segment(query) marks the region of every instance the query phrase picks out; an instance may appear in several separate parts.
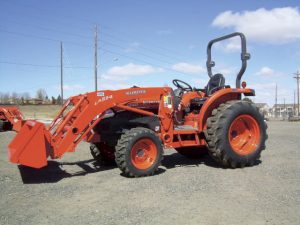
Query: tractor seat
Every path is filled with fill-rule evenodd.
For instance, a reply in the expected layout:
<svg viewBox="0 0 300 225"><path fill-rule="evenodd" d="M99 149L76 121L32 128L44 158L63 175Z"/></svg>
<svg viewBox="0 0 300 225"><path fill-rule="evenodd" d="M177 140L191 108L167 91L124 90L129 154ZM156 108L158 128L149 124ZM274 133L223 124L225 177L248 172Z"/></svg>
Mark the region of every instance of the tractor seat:
<svg viewBox="0 0 300 225"><path fill-rule="evenodd" d="M211 95L212 94L216 91L223 87L224 87L225 83L225 79L223 75L219 73L214 75L210 78L210 79L206 87L205 88L205 92L207 96Z"/></svg>

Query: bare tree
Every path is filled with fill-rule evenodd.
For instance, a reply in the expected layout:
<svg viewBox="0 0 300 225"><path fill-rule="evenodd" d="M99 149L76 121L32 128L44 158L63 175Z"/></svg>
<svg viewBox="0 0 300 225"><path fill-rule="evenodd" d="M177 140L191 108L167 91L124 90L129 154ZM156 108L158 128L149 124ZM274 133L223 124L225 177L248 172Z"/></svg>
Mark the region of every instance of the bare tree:
<svg viewBox="0 0 300 225"><path fill-rule="evenodd" d="M11 99L14 104L18 103L18 96L19 96L17 92L12 92L11 97Z"/></svg>
<svg viewBox="0 0 300 225"><path fill-rule="evenodd" d="M7 92L5 93L3 93L2 98L3 105L4 104L9 104L9 93Z"/></svg>
<svg viewBox="0 0 300 225"><path fill-rule="evenodd" d="M40 89L37 90L36 96L39 100L40 99L44 101L46 98L47 94L45 90L45 89L40 88Z"/></svg>
<svg viewBox="0 0 300 225"><path fill-rule="evenodd" d="M8 92L4 93L1 93L1 103L4 104L9 104L9 100L10 96Z"/></svg>
<svg viewBox="0 0 300 225"><path fill-rule="evenodd" d="M60 95L59 94L56 100L56 104L61 104L62 103L62 99Z"/></svg>
<svg viewBox="0 0 300 225"><path fill-rule="evenodd" d="M51 102L54 106L56 103L56 98L52 96L51 98Z"/></svg>
<svg viewBox="0 0 300 225"><path fill-rule="evenodd" d="M23 100L30 100L31 97L30 96L29 92L25 92L21 94L23 95L21 96L25 99Z"/></svg>
<svg viewBox="0 0 300 225"><path fill-rule="evenodd" d="M4 95L1 91L0 94L0 104L4 104L3 101L3 95Z"/></svg>

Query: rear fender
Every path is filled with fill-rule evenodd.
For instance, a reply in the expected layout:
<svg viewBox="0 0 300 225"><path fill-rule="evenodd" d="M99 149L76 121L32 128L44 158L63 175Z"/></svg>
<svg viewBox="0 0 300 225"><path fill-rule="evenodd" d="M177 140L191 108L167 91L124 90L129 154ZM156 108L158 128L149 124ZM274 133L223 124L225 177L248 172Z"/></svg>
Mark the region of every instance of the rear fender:
<svg viewBox="0 0 300 225"><path fill-rule="evenodd" d="M219 107L219 105L228 101L235 100L239 100L241 99L241 95L243 94L247 96L254 95L254 90L250 89L225 88L220 90L216 92L206 100L201 109L199 116L200 121L199 124L199 130L202 131L206 129L207 123L206 125L207 120L211 115L213 110Z"/></svg>

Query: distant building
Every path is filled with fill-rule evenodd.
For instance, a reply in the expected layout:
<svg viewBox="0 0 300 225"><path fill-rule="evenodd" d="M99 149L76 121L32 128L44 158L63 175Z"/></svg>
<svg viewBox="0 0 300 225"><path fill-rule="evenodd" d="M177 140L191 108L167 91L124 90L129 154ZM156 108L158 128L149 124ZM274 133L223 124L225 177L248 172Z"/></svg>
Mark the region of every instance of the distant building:
<svg viewBox="0 0 300 225"><path fill-rule="evenodd" d="M295 115L295 109L296 111L294 104L277 104L273 106L270 111L272 117L276 117L287 118L292 116Z"/></svg>
<svg viewBox="0 0 300 225"><path fill-rule="evenodd" d="M33 98L29 100L29 104L31 104L38 105L43 104L43 100L41 99L35 98Z"/></svg>

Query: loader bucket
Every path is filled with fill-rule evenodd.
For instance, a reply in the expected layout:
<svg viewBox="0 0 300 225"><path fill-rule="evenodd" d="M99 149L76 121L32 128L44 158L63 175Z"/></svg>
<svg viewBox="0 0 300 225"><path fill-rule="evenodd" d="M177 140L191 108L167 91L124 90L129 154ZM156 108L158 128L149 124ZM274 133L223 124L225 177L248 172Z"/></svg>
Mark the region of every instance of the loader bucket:
<svg viewBox="0 0 300 225"><path fill-rule="evenodd" d="M13 125L13 130L16 130L14 131L19 132L26 121L24 120L20 120L16 121Z"/></svg>
<svg viewBox="0 0 300 225"><path fill-rule="evenodd" d="M49 151L50 145L46 135L48 131L45 128L45 124L38 122L29 120L25 122L25 123L15 137L8 147L9 150L8 155L10 162L16 163L35 168L39 168L43 167L47 165L47 158L49 155Z"/></svg>

